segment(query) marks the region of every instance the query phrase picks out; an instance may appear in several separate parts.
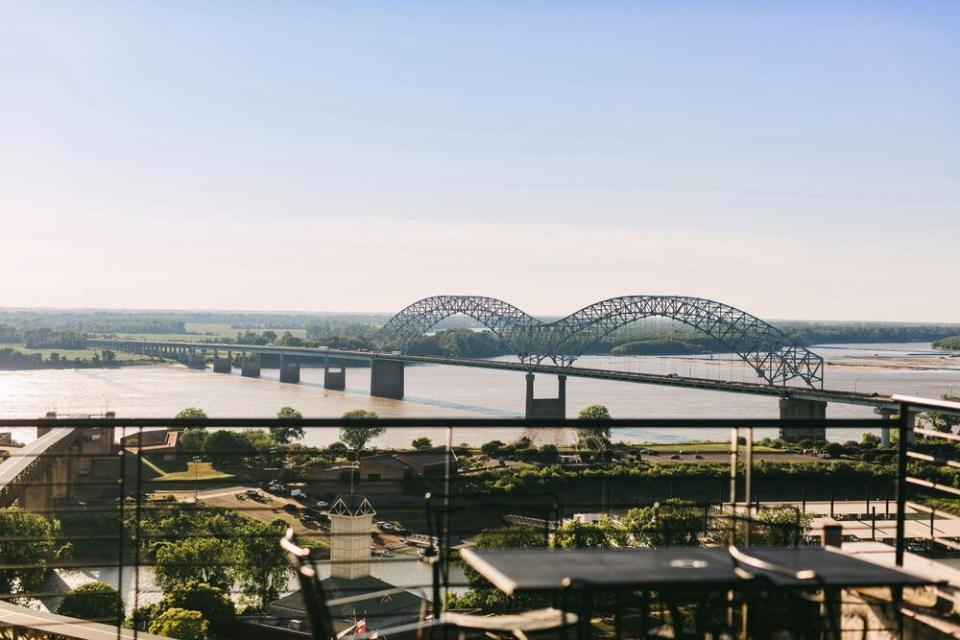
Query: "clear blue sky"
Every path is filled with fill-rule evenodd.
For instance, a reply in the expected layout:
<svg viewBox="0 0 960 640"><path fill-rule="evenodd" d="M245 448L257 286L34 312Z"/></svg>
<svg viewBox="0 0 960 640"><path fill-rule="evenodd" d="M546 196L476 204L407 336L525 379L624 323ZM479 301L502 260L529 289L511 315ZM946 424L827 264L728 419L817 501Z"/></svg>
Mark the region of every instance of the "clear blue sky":
<svg viewBox="0 0 960 640"><path fill-rule="evenodd" d="M536 313L563 313L608 296L638 293L677 293L717 298L766 317L960 321L960 124L960 3L392 2L0 2L0 305L389 311L433 293L479 293L501 297Z"/></svg>

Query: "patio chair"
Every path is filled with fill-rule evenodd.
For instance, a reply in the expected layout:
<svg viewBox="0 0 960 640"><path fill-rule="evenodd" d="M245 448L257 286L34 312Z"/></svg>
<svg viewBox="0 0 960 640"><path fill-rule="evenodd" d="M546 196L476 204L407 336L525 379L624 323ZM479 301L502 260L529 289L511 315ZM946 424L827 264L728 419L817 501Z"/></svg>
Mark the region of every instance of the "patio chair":
<svg viewBox="0 0 960 640"><path fill-rule="evenodd" d="M424 599L418 622L379 630L366 634L356 634L367 637L415 636L419 639L438 637L447 637L446 632L454 631L460 640L464 640L471 635L487 635L512 636L520 640L529 640L550 635L555 636L559 630L575 625L577 621L576 615L549 608L513 614L487 616L443 611L438 618L427 618ZM338 640L347 633L334 630L331 608L359 602L376 597L381 598L400 593L409 593L407 589L380 590L372 593L331 600L327 599L316 565L309 550L294 544L292 528L280 541L281 548L286 552L296 571L306 611L310 620L313 638L317 640Z"/></svg>

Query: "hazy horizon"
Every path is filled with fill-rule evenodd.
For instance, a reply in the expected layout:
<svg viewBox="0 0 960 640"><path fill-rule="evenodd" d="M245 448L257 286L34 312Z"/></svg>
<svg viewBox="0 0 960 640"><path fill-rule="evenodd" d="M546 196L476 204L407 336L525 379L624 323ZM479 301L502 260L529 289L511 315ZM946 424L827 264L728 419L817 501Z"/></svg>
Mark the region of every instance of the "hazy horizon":
<svg viewBox="0 0 960 640"><path fill-rule="evenodd" d="M629 294L691 295L719 300L764 318L960 322L960 298L947 289L960 279L960 127L955 125L960 96L960 5L945 2L770 5L751 3L460 3L276 4L100 3L0 3L0 71L5 79L0 124L0 304L22 307L333 309L388 313L423 297L446 292L491 295L538 314L564 315L598 300Z"/></svg>

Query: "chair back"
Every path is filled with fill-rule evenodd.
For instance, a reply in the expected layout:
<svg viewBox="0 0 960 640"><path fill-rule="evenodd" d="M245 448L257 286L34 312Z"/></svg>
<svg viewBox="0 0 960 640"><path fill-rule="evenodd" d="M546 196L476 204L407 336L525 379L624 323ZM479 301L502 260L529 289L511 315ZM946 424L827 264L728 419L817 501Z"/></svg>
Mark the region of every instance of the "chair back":
<svg viewBox="0 0 960 640"><path fill-rule="evenodd" d="M316 566L310 551L295 544L293 529L289 528L280 542L281 547L286 553L296 571L297 577L304 603L311 625L312 635L315 640L335 640L336 636L333 628L325 595Z"/></svg>

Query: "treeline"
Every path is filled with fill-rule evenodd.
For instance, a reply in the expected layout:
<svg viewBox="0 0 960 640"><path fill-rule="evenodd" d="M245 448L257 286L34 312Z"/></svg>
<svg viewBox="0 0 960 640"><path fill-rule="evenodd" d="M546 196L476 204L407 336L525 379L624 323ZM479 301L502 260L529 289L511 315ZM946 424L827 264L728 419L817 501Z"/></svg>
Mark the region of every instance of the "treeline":
<svg viewBox="0 0 960 640"><path fill-rule="evenodd" d="M772 323L793 339L803 344L831 343L912 342L931 342L957 335L960 325L954 324L932 324L852 322L835 323L821 322L796 321Z"/></svg>
<svg viewBox="0 0 960 640"><path fill-rule="evenodd" d="M185 319L166 313L143 312L137 313L101 311L93 312L67 311L9 311L0 311L0 325L12 325L20 329L37 328L84 333L130 333L135 334L186 333Z"/></svg>
<svg viewBox="0 0 960 640"><path fill-rule="evenodd" d="M933 343L933 348L952 350L960 350L960 335L944 338Z"/></svg>
<svg viewBox="0 0 960 640"><path fill-rule="evenodd" d="M26 348L35 349L55 348L62 349L86 349L86 333L67 330L55 330L47 327L35 328L20 328L4 323L0 328L0 343L22 343Z"/></svg>
<svg viewBox="0 0 960 640"><path fill-rule="evenodd" d="M0 370L50 369L63 368L91 368L115 366L117 363L114 352L107 350L93 353L90 358L84 358L76 357L72 359L54 352L45 358L39 353L27 354L12 348L0 348Z"/></svg>

